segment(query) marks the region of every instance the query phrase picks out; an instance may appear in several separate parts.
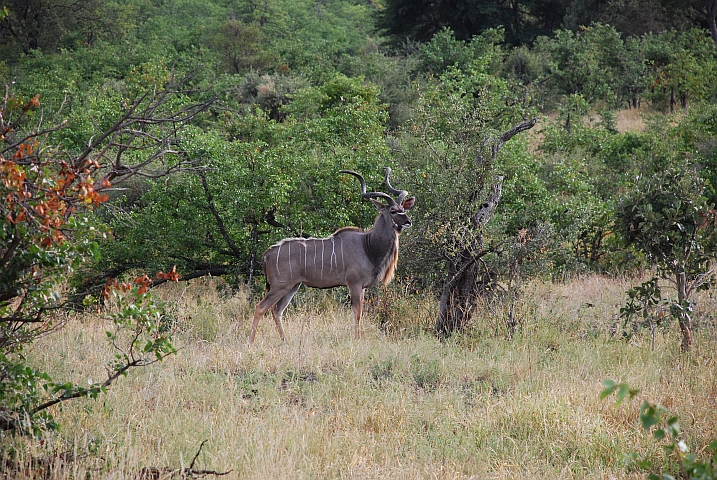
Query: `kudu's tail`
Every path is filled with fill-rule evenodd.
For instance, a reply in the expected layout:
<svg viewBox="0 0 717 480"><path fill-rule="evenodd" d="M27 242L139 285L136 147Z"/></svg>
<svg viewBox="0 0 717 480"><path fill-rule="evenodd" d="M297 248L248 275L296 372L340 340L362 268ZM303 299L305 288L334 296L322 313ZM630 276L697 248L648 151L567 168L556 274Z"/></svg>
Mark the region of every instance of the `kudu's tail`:
<svg viewBox="0 0 717 480"><path fill-rule="evenodd" d="M265 280L265 289L268 293L269 290L270 292L271 286L269 282L268 277L266 273L266 252L262 257L262 270L264 274Z"/></svg>

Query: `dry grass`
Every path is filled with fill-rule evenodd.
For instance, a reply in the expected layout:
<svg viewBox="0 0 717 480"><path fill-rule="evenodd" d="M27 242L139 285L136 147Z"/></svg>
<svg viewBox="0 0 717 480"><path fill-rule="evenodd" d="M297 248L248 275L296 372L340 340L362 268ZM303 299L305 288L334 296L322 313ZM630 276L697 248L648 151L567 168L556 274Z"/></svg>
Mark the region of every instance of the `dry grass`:
<svg viewBox="0 0 717 480"><path fill-rule="evenodd" d="M619 133L640 132L644 131L647 125L644 120L644 115L649 113L648 107L626 109L615 112L615 127ZM530 153L535 153L540 146L544 138L543 129L545 124L555 122L557 117L555 112L547 115L537 123L535 127L529 130L524 134L527 140ZM601 117L596 112L585 117L584 120L590 126L595 127L601 123Z"/></svg>
<svg viewBox="0 0 717 480"><path fill-rule="evenodd" d="M655 352L639 337L628 343L609 334L627 282L589 276L563 284L534 284L526 295L520 310L524 328L511 340L500 334L498 314L476 318L474 330L442 344L424 331L434 308L428 300L393 299L391 306L407 317L402 326L385 335L375 317L386 306L379 299L364 327L365 339L353 341L350 309L326 292L303 293L286 314L287 344L281 343L269 315L263 320L255 346L245 343L253 306L244 293L232 294L207 281L167 286L160 295L177 303L171 311L179 354L121 379L101 399L72 401L53 412L63 427L59 434L31 447L33 454L64 449L74 461L45 466L49 478L129 478L143 466L186 468L203 440L208 440L194 467L233 472L225 478L292 479L317 478L501 478L644 478L625 458L632 451L658 458L661 450L638 426L638 399L618 407L611 401L597 399L604 378L626 381L642 390L641 398L659 402L680 416L687 444L703 446L717 430L714 329L702 329L696 336L696 352L688 357L679 354L676 329L658 336ZM39 342L29 354L35 362L59 377L80 382L101 377L110 354L103 336L106 326L95 317L73 318L62 331ZM18 475L30 477L40 469L36 466Z"/></svg>
<svg viewBox="0 0 717 480"><path fill-rule="evenodd" d="M648 107L634 109L634 108L620 110L615 113L615 127L617 131L621 133L636 132L640 132L644 130L646 126L643 116L649 113ZM599 114L593 113L584 119L587 125L594 127L598 126L601 122L601 118Z"/></svg>
<svg viewBox="0 0 717 480"><path fill-rule="evenodd" d="M616 128L620 133L635 132L639 132L644 130L646 126L642 116L643 114L647 113L647 108L642 108L640 109L629 109L618 111L616 114Z"/></svg>

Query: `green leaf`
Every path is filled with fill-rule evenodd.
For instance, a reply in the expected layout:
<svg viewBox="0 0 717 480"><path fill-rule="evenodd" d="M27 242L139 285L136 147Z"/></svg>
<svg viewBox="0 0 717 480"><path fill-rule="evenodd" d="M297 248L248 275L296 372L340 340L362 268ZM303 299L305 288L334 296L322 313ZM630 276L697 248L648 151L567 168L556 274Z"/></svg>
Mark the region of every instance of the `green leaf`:
<svg viewBox="0 0 717 480"><path fill-rule="evenodd" d="M626 383L623 383L618 386L617 397L617 403L619 404L628 396L632 397L631 392L632 394L632 391Z"/></svg>
<svg viewBox="0 0 717 480"><path fill-rule="evenodd" d="M680 431L680 427L678 417L674 416L668 419L666 423L667 425L668 430L673 437L677 437L679 435Z"/></svg>
<svg viewBox="0 0 717 480"><path fill-rule="evenodd" d="M645 430L649 430L653 426L659 423L660 415L659 411L653 406L646 402L644 402L641 409L640 418L642 425Z"/></svg>
<svg viewBox="0 0 717 480"><path fill-rule="evenodd" d="M94 261L98 261L101 260L101 253L99 245L97 242L91 242L89 247Z"/></svg>
<svg viewBox="0 0 717 480"><path fill-rule="evenodd" d="M602 384L605 387L601 393L600 392L599 398L602 400L606 398L612 394L618 387L618 384L614 381L609 379L603 381Z"/></svg>
<svg viewBox="0 0 717 480"><path fill-rule="evenodd" d="M640 391L636 389L630 389L628 383L623 383L617 384L614 380L607 380L603 381L604 390L600 394L599 398L604 399L616 391L616 406L623 402L627 398L631 399Z"/></svg>

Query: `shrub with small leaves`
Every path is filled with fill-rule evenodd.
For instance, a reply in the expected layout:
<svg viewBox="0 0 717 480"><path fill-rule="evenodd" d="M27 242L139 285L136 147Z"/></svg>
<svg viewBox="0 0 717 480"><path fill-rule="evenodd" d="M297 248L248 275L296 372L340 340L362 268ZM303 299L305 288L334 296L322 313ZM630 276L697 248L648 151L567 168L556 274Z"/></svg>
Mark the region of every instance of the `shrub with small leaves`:
<svg viewBox="0 0 717 480"><path fill-rule="evenodd" d="M152 281L165 280L179 280L176 272L160 273L153 279L143 275L132 282L120 283L112 280L107 283L103 296L114 304L114 310L106 315L114 327L106 332L107 339L112 345L115 351L114 357L107 364L108 378L101 382L90 381L88 387L69 382L56 382L46 373L27 366L23 355L0 355L0 431L13 431L40 436L44 430L55 430L58 426L47 409L61 402L81 397L96 398L121 376L126 376L131 368L145 366L160 361L167 356L176 353L170 338L163 330L161 309L148 290Z"/></svg>
<svg viewBox="0 0 717 480"><path fill-rule="evenodd" d="M651 472L648 476L648 480L673 480L677 477L692 480L712 480L717 479L717 439L703 448L691 450L683 439L678 417L673 415L663 406L645 400L642 404L639 417L643 429L651 432L656 441L660 443L666 455L666 462L659 465L647 458L640 458L635 452L630 455L637 465L644 470ZM630 400L639 394L639 390L630 388L627 383L618 383L612 380L607 380L603 382L604 388L600 395L600 399L604 399L615 393L617 406L626 399Z"/></svg>

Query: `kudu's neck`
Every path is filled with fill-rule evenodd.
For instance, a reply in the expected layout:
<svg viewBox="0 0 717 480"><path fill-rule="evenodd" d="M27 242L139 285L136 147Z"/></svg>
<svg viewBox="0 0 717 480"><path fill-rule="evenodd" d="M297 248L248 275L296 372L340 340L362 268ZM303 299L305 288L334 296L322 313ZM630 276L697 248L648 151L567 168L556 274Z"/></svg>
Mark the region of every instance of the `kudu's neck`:
<svg viewBox="0 0 717 480"><path fill-rule="evenodd" d="M393 277L398 257L398 234L394 229L392 220L382 213L377 218L372 229L366 234L364 246L367 255L374 267L375 279L381 281L385 284L389 283Z"/></svg>
<svg viewBox="0 0 717 480"><path fill-rule="evenodd" d="M395 243L398 235L393 226L390 218L383 214L379 214L374 223L373 228L367 233L368 241L374 248L385 251L390 250Z"/></svg>
<svg viewBox="0 0 717 480"><path fill-rule="evenodd" d="M391 220L381 213L376 219L374 225L370 231L366 232L365 243L364 245L368 256L374 265L381 265L394 253L397 248L397 234L393 228Z"/></svg>

